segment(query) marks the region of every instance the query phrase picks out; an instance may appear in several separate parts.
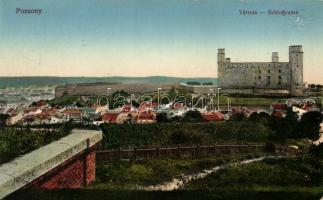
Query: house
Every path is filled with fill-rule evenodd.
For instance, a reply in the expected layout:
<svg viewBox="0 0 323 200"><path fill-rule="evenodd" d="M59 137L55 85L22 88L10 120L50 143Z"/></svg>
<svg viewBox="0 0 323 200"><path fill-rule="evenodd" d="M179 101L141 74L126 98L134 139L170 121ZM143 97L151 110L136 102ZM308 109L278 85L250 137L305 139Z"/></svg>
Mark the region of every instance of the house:
<svg viewBox="0 0 323 200"><path fill-rule="evenodd" d="M149 111L145 111L141 112L138 113L137 123L152 123L156 122L156 113L154 111L150 110Z"/></svg>
<svg viewBox="0 0 323 200"><path fill-rule="evenodd" d="M202 117L207 121L217 121L224 120L225 116L220 112L214 111L212 112L210 112L202 113Z"/></svg>
<svg viewBox="0 0 323 200"><path fill-rule="evenodd" d="M101 115L101 121L106 122L112 123L116 123L117 121L117 120L119 113L111 112L107 113L105 113Z"/></svg>
<svg viewBox="0 0 323 200"><path fill-rule="evenodd" d="M82 109L76 108L68 108L63 111L63 115L66 117L67 121L81 122L82 120Z"/></svg>
<svg viewBox="0 0 323 200"><path fill-rule="evenodd" d="M281 103L275 103L271 104L271 109L274 110L286 110L287 108L287 104Z"/></svg>
<svg viewBox="0 0 323 200"><path fill-rule="evenodd" d="M116 123L133 123L137 121L138 119L138 112L123 112L119 114L117 118Z"/></svg>
<svg viewBox="0 0 323 200"><path fill-rule="evenodd" d="M155 102L151 102L145 101L141 103L139 107L139 111L153 110L157 110L158 105L159 104Z"/></svg>
<svg viewBox="0 0 323 200"><path fill-rule="evenodd" d="M130 104L126 104L122 107L122 111L120 112L133 112L137 110L135 107Z"/></svg>

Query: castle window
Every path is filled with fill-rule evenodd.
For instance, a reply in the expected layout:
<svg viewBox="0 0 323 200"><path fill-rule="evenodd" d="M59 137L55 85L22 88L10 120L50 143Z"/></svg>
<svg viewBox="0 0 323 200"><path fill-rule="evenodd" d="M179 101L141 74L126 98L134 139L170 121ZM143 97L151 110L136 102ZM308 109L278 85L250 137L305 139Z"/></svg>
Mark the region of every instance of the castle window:
<svg viewBox="0 0 323 200"><path fill-rule="evenodd" d="M281 80L281 76L277 76L279 77L277 78Z"/></svg>
<svg viewBox="0 0 323 200"><path fill-rule="evenodd" d="M281 73L281 70L279 68L278 72Z"/></svg>
<svg viewBox="0 0 323 200"><path fill-rule="evenodd" d="M261 76L258 76L259 81L261 78Z"/></svg>
<svg viewBox="0 0 323 200"><path fill-rule="evenodd" d="M270 85L270 80L269 81L268 79L267 84Z"/></svg>
<svg viewBox="0 0 323 200"><path fill-rule="evenodd" d="M270 73L270 70L268 70L268 73Z"/></svg>
<svg viewBox="0 0 323 200"><path fill-rule="evenodd" d="M281 85L281 81L280 82L279 80L278 85Z"/></svg>
<svg viewBox="0 0 323 200"><path fill-rule="evenodd" d="M261 73L261 72L260 68L258 72Z"/></svg>

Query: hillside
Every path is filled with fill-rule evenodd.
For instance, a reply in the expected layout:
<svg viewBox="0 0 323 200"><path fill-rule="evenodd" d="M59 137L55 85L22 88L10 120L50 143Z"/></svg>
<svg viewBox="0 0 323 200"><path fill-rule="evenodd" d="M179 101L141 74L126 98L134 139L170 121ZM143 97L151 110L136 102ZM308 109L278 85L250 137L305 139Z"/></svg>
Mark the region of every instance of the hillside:
<svg viewBox="0 0 323 200"><path fill-rule="evenodd" d="M216 78L187 78L177 77L159 76L137 77L123 77L119 76L109 77L44 77L40 77L0 77L0 88L15 87L43 86L49 86L62 85L66 83L80 83L103 82L121 82L130 83L143 82L158 83L179 82L197 81L200 82L211 82L216 85Z"/></svg>

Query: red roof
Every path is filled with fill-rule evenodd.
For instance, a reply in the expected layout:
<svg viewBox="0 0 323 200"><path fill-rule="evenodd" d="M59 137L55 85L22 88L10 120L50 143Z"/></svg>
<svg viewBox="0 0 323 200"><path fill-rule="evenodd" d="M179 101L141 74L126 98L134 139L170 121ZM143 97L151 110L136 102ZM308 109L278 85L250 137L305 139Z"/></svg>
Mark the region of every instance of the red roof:
<svg viewBox="0 0 323 200"><path fill-rule="evenodd" d="M129 104L127 104L123 106L122 111L123 112L130 112L131 110L131 105Z"/></svg>
<svg viewBox="0 0 323 200"><path fill-rule="evenodd" d="M113 123L115 123L119 114L117 113L105 113L101 116L102 120L103 121L107 121Z"/></svg>
<svg viewBox="0 0 323 200"><path fill-rule="evenodd" d="M81 115L81 111L82 113L81 109L66 109L64 112L64 114L71 115Z"/></svg>
<svg viewBox="0 0 323 200"><path fill-rule="evenodd" d="M159 104L155 102L151 103L153 102L144 101L143 103L142 101L139 108L143 110L143 109L148 108L156 108L158 105Z"/></svg>
<svg viewBox="0 0 323 200"><path fill-rule="evenodd" d="M138 119L141 120L154 120L156 119L156 115L155 112L151 111L142 111L144 112L140 112L138 116Z"/></svg>
<svg viewBox="0 0 323 200"><path fill-rule="evenodd" d="M283 110L287 109L287 105L282 103L275 103L271 104L272 109L277 110Z"/></svg>
<svg viewBox="0 0 323 200"><path fill-rule="evenodd" d="M210 121L219 121L224 119L224 115L222 113L218 112L214 112L210 113L203 113L202 116L205 120Z"/></svg>

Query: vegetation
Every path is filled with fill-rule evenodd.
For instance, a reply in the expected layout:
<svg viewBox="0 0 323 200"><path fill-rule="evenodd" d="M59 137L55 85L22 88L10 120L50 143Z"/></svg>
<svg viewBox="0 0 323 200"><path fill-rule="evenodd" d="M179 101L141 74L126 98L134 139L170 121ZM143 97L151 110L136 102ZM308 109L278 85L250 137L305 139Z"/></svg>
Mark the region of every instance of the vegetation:
<svg viewBox="0 0 323 200"><path fill-rule="evenodd" d="M223 141L240 142L263 142L267 140L270 133L270 130L262 124L247 121L239 122L230 121L226 122L213 123L166 123L144 124L105 124L101 126L104 136L102 143L103 147L107 148L126 147L158 146L165 146L181 144L212 144Z"/></svg>
<svg viewBox="0 0 323 200"><path fill-rule="evenodd" d="M187 85L201 85L201 83L196 81L189 81L188 80Z"/></svg>
<svg viewBox="0 0 323 200"><path fill-rule="evenodd" d="M65 126L61 126L60 128L52 130L48 129L33 130L27 127L28 128L0 128L0 164L7 162L12 159L16 157L27 153L40 147L50 143L51 142L65 136L70 132L70 128Z"/></svg>
<svg viewBox="0 0 323 200"><path fill-rule="evenodd" d="M307 156L289 158L273 159L266 159L261 162L253 163L246 165L233 166L225 169L223 169L216 173L210 175L204 179L196 180L187 185L184 189L190 191L201 190L215 193L221 191L227 194L231 194L233 198L241 197L247 192L254 194L259 194L259 196L265 197L269 194L273 194L276 196L281 193L289 194L284 197L296 197L292 193L301 195L297 199L305 199L306 195L310 200L314 197L318 199L321 198L323 189L323 173L321 169L323 168L323 159L315 159L312 157L307 155Z"/></svg>
<svg viewBox="0 0 323 200"><path fill-rule="evenodd" d="M323 85L317 84L309 84L308 87L310 90L310 91L314 92L318 92L322 91Z"/></svg>
<svg viewBox="0 0 323 200"><path fill-rule="evenodd" d="M267 191L243 190L235 191L234 189L228 190L218 188L220 189L209 191L202 190L196 191L172 191L168 192L162 191L152 191L114 190L74 189L75 190L50 190L52 191L44 190L21 190L5 199L8 200L12 199L15 200L19 199L48 200L50 199L55 200L71 200L69 199L86 200L90 199L92 200L113 199L132 200L136 199L145 200L157 199L172 200L184 199L189 200L203 199L207 200L211 199L220 200L226 199L231 200L252 199L263 200L283 200L287 199L292 200L318 200L322 196L321 194L308 191L283 190L277 191Z"/></svg>
<svg viewBox="0 0 323 200"><path fill-rule="evenodd" d="M6 121L8 120L10 116L7 114L0 114L0 127L2 127L6 125Z"/></svg>
<svg viewBox="0 0 323 200"><path fill-rule="evenodd" d="M199 112L195 111L188 111L184 117L179 117L168 119L165 113L161 113L157 115L157 121L161 123L149 124L104 124L101 127L105 136L102 143L105 148L128 147L155 146L159 146L183 144L209 144L226 141L229 142L263 142L286 143L292 139L308 139L315 140L319 138L320 123L322 122L323 118L322 114L318 112L306 112L298 121L298 117L295 112L288 111L285 118L278 118L270 116L266 113L254 113L248 119L242 114L237 114L231 117L230 121L222 121L214 123L206 123Z"/></svg>
<svg viewBox="0 0 323 200"><path fill-rule="evenodd" d="M64 96L50 100L48 102L49 105L53 106L57 105L60 106L71 105L77 102L79 98L80 97L74 96L64 95Z"/></svg>
<svg viewBox="0 0 323 200"><path fill-rule="evenodd" d="M63 85L67 83L73 84L74 83L86 83L103 82L107 82L113 84L119 82L139 82L166 83L187 82L187 81L210 82L216 83L216 78L185 78L177 77L159 76L137 77L122 77L118 76L110 77L47 77L42 77L0 77L0 85L3 87L14 87L18 88L23 87L37 86L52 85Z"/></svg>
<svg viewBox="0 0 323 200"><path fill-rule="evenodd" d="M288 139L299 139L306 138L312 140L317 140L320 136L319 129L320 131L320 124L323 120L323 116L320 112L312 111L303 114L300 119L296 113L288 110L284 118L280 118L272 117L265 113L255 113L250 116L248 120L260 123L272 129L272 132L269 139L275 141L285 142Z"/></svg>
<svg viewBox="0 0 323 200"><path fill-rule="evenodd" d="M131 190L138 189L142 189L144 186L160 184L164 182L170 181L185 174L197 173L205 169L211 168L215 166L222 165L226 163L244 159L247 157L252 157L255 155L249 154L241 154L236 156L221 156L205 158L193 159L194 160L187 159L147 160L139 160L128 162L129 161L111 162L97 165L96 182L91 187L91 189L111 189L109 190L124 189Z"/></svg>

